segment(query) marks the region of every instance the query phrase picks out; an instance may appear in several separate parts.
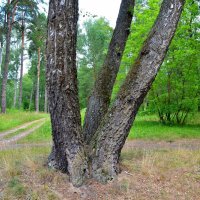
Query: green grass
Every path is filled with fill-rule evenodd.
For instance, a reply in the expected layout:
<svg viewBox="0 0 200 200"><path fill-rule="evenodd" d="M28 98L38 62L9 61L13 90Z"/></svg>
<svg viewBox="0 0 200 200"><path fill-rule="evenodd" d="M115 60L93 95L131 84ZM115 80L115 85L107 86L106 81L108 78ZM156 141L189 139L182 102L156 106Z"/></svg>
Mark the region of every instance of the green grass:
<svg viewBox="0 0 200 200"><path fill-rule="evenodd" d="M47 118L50 116L47 114L43 113L27 112L11 110L10 111L8 110L6 114L0 114L0 131L2 131L10 129L25 123L28 122L43 118Z"/></svg>
<svg viewBox="0 0 200 200"><path fill-rule="evenodd" d="M135 139L156 140L173 140L186 138L191 139L200 138L200 114L196 114L196 115L190 117L190 119L187 124L183 126L173 125L173 126L161 124L158 119L155 115L149 115L143 116L139 115L137 116L132 128L128 137L130 139ZM51 141L51 127L50 120L47 120L41 127L31 134L22 139L17 142L19 143L30 143L47 142ZM83 120L85 109L81 111L82 118L82 122L84 121Z"/></svg>
<svg viewBox="0 0 200 200"><path fill-rule="evenodd" d="M129 139L138 139L159 140L173 140L185 138L200 138L200 122L199 124L200 115L198 114L192 118L188 121L188 124L182 126L176 125L167 125L161 124L156 116L137 116L132 128L129 134Z"/></svg>

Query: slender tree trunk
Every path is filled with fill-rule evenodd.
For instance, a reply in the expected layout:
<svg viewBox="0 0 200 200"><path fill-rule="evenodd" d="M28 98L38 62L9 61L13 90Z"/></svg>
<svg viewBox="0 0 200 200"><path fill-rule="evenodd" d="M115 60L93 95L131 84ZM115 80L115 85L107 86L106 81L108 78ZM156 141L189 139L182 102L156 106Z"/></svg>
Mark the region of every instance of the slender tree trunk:
<svg viewBox="0 0 200 200"><path fill-rule="evenodd" d="M8 70L10 59L10 47L11 39L12 23L13 23L16 10L17 6L17 1L16 3L12 11L12 13L8 8L6 15L7 15L7 19L6 28L7 28L6 35L6 45L5 62L3 68L3 76L2 83L1 100L1 112L4 113L6 112L6 90L8 75ZM8 0L7 3L10 7L10 0Z"/></svg>
<svg viewBox="0 0 200 200"><path fill-rule="evenodd" d="M0 76L2 72L2 64L3 50L3 33L0 37ZM6 16L4 20L4 26L6 21Z"/></svg>
<svg viewBox="0 0 200 200"><path fill-rule="evenodd" d="M107 55L102 68L98 77L95 83L94 88L90 97L89 98L85 119L84 126L83 130L85 138L88 144L96 131L103 117L107 111L110 101L112 91L113 87L119 68L126 42L130 32L130 28L132 20L134 5L135 0L122 0L116 25L109 47Z"/></svg>
<svg viewBox="0 0 200 200"><path fill-rule="evenodd" d="M38 57L37 72L37 77L36 92L36 112L39 112L39 90L40 84L39 86L40 80L40 46L38 49Z"/></svg>
<svg viewBox="0 0 200 200"><path fill-rule="evenodd" d="M10 57L10 49L11 33L11 21L10 19L11 15L10 11L8 11L7 16L7 24L6 41L6 47L5 62L3 70L2 88L1 101L1 112L4 113L6 112L6 87L7 83L8 69ZM8 0L8 4L10 4L10 0Z"/></svg>
<svg viewBox="0 0 200 200"><path fill-rule="evenodd" d="M47 88L46 81L45 84L45 97L44 101L45 99L44 106L44 112L47 113L48 111L48 101ZM46 67L47 58L46 57L46 53L44 56L45 61L45 65ZM45 73L47 71L45 66Z"/></svg>
<svg viewBox="0 0 200 200"><path fill-rule="evenodd" d="M34 90L34 86L33 84L30 97L29 106L29 111L31 111L31 107L33 96Z"/></svg>
<svg viewBox="0 0 200 200"><path fill-rule="evenodd" d="M44 112L47 113L48 112L47 105L48 107L47 96L47 88L45 84L45 97L44 108Z"/></svg>
<svg viewBox="0 0 200 200"><path fill-rule="evenodd" d="M77 80L76 57L77 22L78 18L78 0L67 0L63 1L57 0L50 0L49 6L48 25L47 54L47 73L46 71L49 106L49 109L51 118L52 126L53 143L54 143L49 161L49 165L55 164L57 168L65 172L68 172L72 183L77 186L81 185L87 172L87 159L84 150L84 146L81 131L81 121L78 94Z"/></svg>
<svg viewBox="0 0 200 200"><path fill-rule="evenodd" d="M0 51L0 74L1 72L2 59L3 47L2 43L1 42Z"/></svg>
<svg viewBox="0 0 200 200"><path fill-rule="evenodd" d="M142 48L141 52L129 73L113 105L109 110L101 124L95 136L98 136L96 142L91 142L91 148L94 148L94 157L92 163L93 177L100 181L105 182L114 178L120 172L119 163L119 159L121 150L124 144L138 110L143 100L150 88L163 61L171 41L174 35L182 10L184 0L164 0L161 6L161 9L156 21Z"/></svg>
<svg viewBox="0 0 200 200"><path fill-rule="evenodd" d="M170 105L171 101L171 72L168 72L167 77L167 101L168 107ZM171 120L171 112L169 109L167 113L166 114L167 120L170 124Z"/></svg>
<svg viewBox="0 0 200 200"><path fill-rule="evenodd" d="M14 97L13 101L14 99L13 104L13 108L16 108L17 96L17 81L18 83L17 78L17 72L16 74L15 80L14 91Z"/></svg>
<svg viewBox="0 0 200 200"><path fill-rule="evenodd" d="M21 65L20 74L19 89L19 109L21 108L22 104L22 96L23 88L22 84L23 80L22 81L23 77L23 71L24 55L24 46L25 32L25 28L24 17L24 13L22 13L22 22L21 26L22 30L22 38L21 53Z"/></svg>

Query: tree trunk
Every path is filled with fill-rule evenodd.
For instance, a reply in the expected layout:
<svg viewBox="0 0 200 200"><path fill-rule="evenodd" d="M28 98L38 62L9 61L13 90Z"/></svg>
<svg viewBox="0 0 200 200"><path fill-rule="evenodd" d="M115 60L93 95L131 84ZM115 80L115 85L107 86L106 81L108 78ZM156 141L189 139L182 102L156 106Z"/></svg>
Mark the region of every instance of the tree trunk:
<svg viewBox="0 0 200 200"><path fill-rule="evenodd" d="M47 89L45 84L45 97L44 108L44 112L47 113L48 111L47 107L48 107L47 94Z"/></svg>
<svg viewBox="0 0 200 200"><path fill-rule="evenodd" d="M3 47L2 43L1 42L0 53L0 72L1 74L1 69L2 59Z"/></svg>
<svg viewBox="0 0 200 200"><path fill-rule="evenodd" d="M91 95L89 98L88 103L83 130L85 138L88 144L96 131L103 117L107 111L109 105L113 87L119 68L126 42L130 32L130 28L133 14L134 4L135 0L122 0L116 25L109 47L107 55L102 68L98 77L96 81Z"/></svg>
<svg viewBox="0 0 200 200"><path fill-rule="evenodd" d="M16 10L17 6L17 1L12 11L9 10L9 8L6 12L7 18L6 29L7 27L6 36L6 45L5 62L3 68L3 76L2 83L1 100L1 112L4 113L6 112L6 90L8 75L8 70L10 59L10 47L11 39L12 23L13 23ZM7 3L10 7L10 0L8 0Z"/></svg>
<svg viewBox="0 0 200 200"><path fill-rule="evenodd" d="M17 72L16 74L15 80L14 91L14 95L13 104L13 108L16 108L17 96L17 81L18 83L17 78Z"/></svg>
<svg viewBox="0 0 200 200"><path fill-rule="evenodd" d="M22 22L21 26L22 30L22 38L21 53L21 65L20 74L19 89L19 109L21 108L22 104L22 94L23 88L22 83L23 75L23 71L24 55L24 46L25 32L25 28L24 17L24 13L22 13Z"/></svg>
<svg viewBox="0 0 200 200"><path fill-rule="evenodd" d="M127 76L113 105L109 110L95 135L98 138L96 142L91 142L91 147L94 148L94 157L92 163L93 177L100 181L105 182L114 178L120 172L119 163L119 158L121 150L124 144L138 110L145 96L149 90L165 57L166 53L174 34L181 14L184 1L182 0L164 0L161 6L161 10L153 27L145 42L139 55L135 63Z"/></svg>
<svg viewBox="0 0 200 200"><path fill-rule="evenodd" d="M8 11L7 16L7 24L6 41L6 47L5 62L3 68L3 73L2 86L1 103L1 112L4 113L6 112L6 87L7 83L8 69L10 58L10 49L11 33L11 22L10 18L11 14L10 11ZM10 0L8 0L8 4L10 4Z"/></svg>
<svg viewBox="0 0 200 200"><path fill-rule="evenodd" d="M37 77L36 92L36 112L39 112L39 90L40 76L40 46L38 49L38 57L37 72Z"/></svg>
<svg viewBox="0 0 200 200"><path fill-rule="evenodd" d="M29 111L31 111L31 107L32 101L34 90L34 86L33 84L30 96L29 107Z"/></svg>
<svg viewBox="0 0 200 200"><path fill-rule="evenodd" d="M46 71L49 106L50 115L51 117L53 141L54 145L52 149L51 158L49 161L49 165L55 164L57 168L65 172L68 172L72 183L76 186L81 185L87 173L87 159L84 150L84 146L81 131L81 121L78 96L77 78L76 59L76 47L77 31L78 9L78 0L67 0L63 1L55 0L50 0L49 6L48 25L47 54L47 73Z"/></svg>

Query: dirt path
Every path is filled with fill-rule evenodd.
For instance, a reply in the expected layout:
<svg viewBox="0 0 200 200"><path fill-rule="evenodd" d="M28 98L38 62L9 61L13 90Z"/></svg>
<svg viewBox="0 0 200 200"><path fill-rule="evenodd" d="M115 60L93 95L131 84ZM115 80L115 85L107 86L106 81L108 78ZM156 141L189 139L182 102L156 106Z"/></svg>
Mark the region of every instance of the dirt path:
<svg viewBox="0 0 200 200"><path fill-rule="evenodd" d="M11 149L29 147L50 146L51 146L51 142L44 143L18 144L16 143L17 141L26 136L30 134L43 125L45 121L45 118L41 119L26 123L13 129L2 132L0 132L0 150ZM162 150L179 149L196 150L200 150L200 139L180 139L178 140L173 141L169 141L143 140L127 140L124 147L123 146L123 151L134 149L145 150ZM29 126L34 125L32 124L36 124L35 126L16 135L8 139L4 139L2 138L10 134L21 130L22 129L26 128Z"/></svg>
<svg viewBox="0 0 200 200"><path fill-rule="evenodd" d="M20 133L8 139L4 139L0 140L0 149L4 149L11 145L12 145L22 138L30 134L36 130L44 124L45 120L46 119L42 119L40 120L33 121L36 123L36 121L39 122L41 122L37 124L37 125L27 130L23 131ZM33 122L31 123L27 123L17 128L10 130L10 133L8 130L5 134L4 132L4 136L17 131L28 126L35 123L33 123ZM14 130L16 131L13 131Z"/></svg>
<svg viewBox="0 0 200 200"><path fill-rule="evenodd" d="M174 141L158 141L152 140L154 141L146 140L127 140L123 148L123 151L132 150L174 150L182 149L191 150L200 150L200 139L184 139L180 140L181 139ZM0 150L9 149L23 148L32 147L51 147L52 143L53 142L47 142L43 143L32 143L20 144L12 143L12 145L7 145L1 146L1 142L0 145Z"/></svg>
<svg viewBox="0 0 200 200"><path fill-rule="evenodd" d="M171 141L167 141L143 140L128 140L123 148L123 150L137 149L150 150L163 150L168 149L166 150L173 149L179 149L196 150L200 150L200 139L178 139L180 140Z"/></svg>
<svg viewBox="0 0 200 200"><path fill-rule="evenodd" d="M12 133L19 131L19 130L27 128L27 127L32 125L36 123L44 120L46 118L41 118L43 119L36 120L29 122L23 124L12 129L1 132L0 133L0 141L1 139L2 138Z"/></svg>

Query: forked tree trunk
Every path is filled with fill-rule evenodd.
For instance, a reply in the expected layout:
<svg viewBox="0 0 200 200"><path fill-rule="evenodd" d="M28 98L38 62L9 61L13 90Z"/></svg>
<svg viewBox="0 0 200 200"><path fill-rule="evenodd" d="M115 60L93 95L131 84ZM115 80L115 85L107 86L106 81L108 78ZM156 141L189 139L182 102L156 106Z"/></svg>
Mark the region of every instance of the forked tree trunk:
<svg viewBox="0 0 200 200"><path fill-rule="evenodd" d="M83 130L85 138L88 144L96 131L102 119L106 113L109 105L113 87L119 68L126 42L130 32L130 28L132 20L135 0L122 0L115 29L109 46L108 52L106 57L102 68L98 76L94 87L91 95L89 98L85 118Z"/></svg>
<svg viewBox="0 0 200 200"><path fill-rule="evenodd" d="M85 154L84 142L88 142L88 140L84 141L81 132L81 125L77 85L76 56L77 20L78 16L78 0L67 0L63 1L55 0L50 0L48 22L47 62L47 83L49 102L49 109L52 123L53 147L49 162L49 166L54 165L58 169L69 173L70 179L75 186L81 185L88 171L88 160ZM163 61L168 48L175 32L184 2L184 0L164 0L161 7L160 13L135 63L127 76L113 105L108 111L92 139L86 153L92 163L91 173L94 178L100 181L105 182L114 178L120 172L119 163L119 159L120 153L130 130L136 114L156 75ZM111 85L110 80L112 82L115 75L108 76L103 79L99 79ZM110 86L105 85L105 89L106 95L105 99L109 102L108 93ZM117 59L120 63L119 55L114 54L112 59ZM104 94L102 89L99 94ZM96 85L94 89L99 89ZM90 119L87 123L92 123ZM94 100L89 102L93 104ZM103 104L96 102L102 106Z"/></svg>
<svg viewBox="0 0 200 200"><path fill-rule="evenodd" d="M77 81L76 58L77 21L78 19L78 0L66 0L62 1L58 0L50 0L49 6L48 23L47 55L47 85L48 91L49 109L51 117L53 138L54 145L51 157L54 160L49 160L49 165L55 164L56 168L69 173L70 179L73 184L77 186L81 185L87 172L87 161L84 149L83 139L81 133L81 121L79 105Z"/></svg>
<svg viewBox="0 0 200 200"><path fill-rule="evenodd" d="M36 100L35 98L36 106L36 112L39 112L39 90L40 84L39 86L40 80L40 46L38 49L38 57L37 72L37 77L36 92Z"/></svg>
<svg viewBox="0 0 200 200"><path fill-rule="evenodd" d="M22 104L22 94L23 88L22 84L23 80L22 81L23 77L23 72L24 56L24 46L25 32L25 28L24 17L24 13L22 13L22 25L21 23L22 32L21 39L22 37L21 52L21 64L20 73L19 88L19 109L21 108Z"/></svg>
<svg viewBox="0 0 200 200"><path fill-rule="evenodd" d="M174 35L182 10L184 0L164 0L161 6L161 9L156 21L143 46L141 51L135 63L127 76L113 105L109 110L101 124L96 134L98 136L94 150L94 157L92 163L93 177L100 181L105 182L108 180L112 179L120 172L119 163L119 158L121 150L124 144L138 110L151 86L165 57L167 50ZM91 142L92 149L94 143Z"/></svg>

